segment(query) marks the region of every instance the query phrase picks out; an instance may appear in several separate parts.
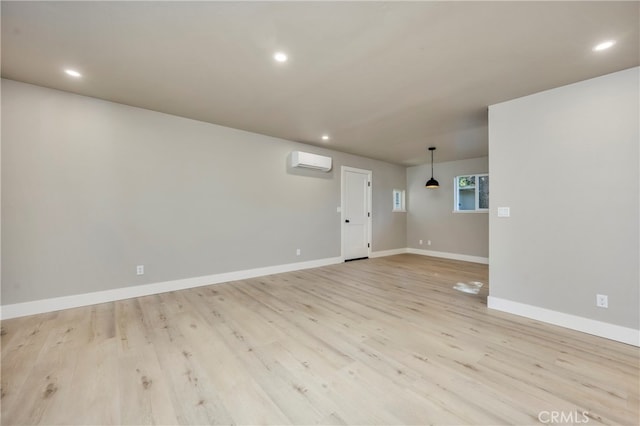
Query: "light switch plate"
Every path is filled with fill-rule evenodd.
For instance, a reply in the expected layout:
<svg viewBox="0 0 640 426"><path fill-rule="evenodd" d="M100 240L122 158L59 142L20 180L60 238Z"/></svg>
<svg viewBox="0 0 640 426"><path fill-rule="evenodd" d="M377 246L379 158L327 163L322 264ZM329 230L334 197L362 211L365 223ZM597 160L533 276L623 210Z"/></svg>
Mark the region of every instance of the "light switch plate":
<svg viewBox="0 0 640 426"><path fill-rule="evenodd" d="M510 217L510 208L508 207L498 207L497 212L497 216L500 217Z"/></svg>

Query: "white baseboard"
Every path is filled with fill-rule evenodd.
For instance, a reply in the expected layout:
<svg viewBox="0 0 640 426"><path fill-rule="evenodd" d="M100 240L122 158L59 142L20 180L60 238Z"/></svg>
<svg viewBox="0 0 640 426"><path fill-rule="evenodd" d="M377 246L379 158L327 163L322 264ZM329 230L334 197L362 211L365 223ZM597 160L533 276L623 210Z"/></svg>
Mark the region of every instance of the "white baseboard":
<svg viewBox="0 0 640 426"><path fill-rule="evenodd" d="M556 325L620 342L636 346L640 346L640 330L630 328L603 322L543 308L535 306L512 301L505 299L489 296L487 302L489 308Z"/></svg>
<svg viewBox="0 0 640 426"><path fill-rule="evenodd" d="M74 295L65 296L0 306L0 319L7 319L103 303L185 289L280 273L319 267L344 262L342 256L324 259L245 270L148 284ZM372 252L370 258L409 253L482 263L488 263L487 259L449 253L436 252L413 249L402 248L396 249Z"/></svg>
<svg viewBox="0 0 640 426"><path fill-rule="evenodd" d="M0 306L0 318L5 319L56 311L138 297L185 289L208 285L216 284L274 274L319 267L340 263L344 261L342 257L336 257L310 261L259 268L169 281L114 289L26 302Z"/></svg>
<svg viewBox="0 0 640 426"><path fill-rule="evenodd" d="M406 254L408 249L406 248L401 248L399 249L395 249L379 251L371 252L370 256L368 257L373 258L382 257L396 255L402 254Z"/></svg>
<svg viewBox="0 0 640 426"><path fill-rule="evenodd" d="M489 259L485 257L472 256L468 255L453 253L434 251L411 248L408 248L406 252L411 254L415 254L442 258L465 261L470 262L484 264L489 264Z"/></svg>

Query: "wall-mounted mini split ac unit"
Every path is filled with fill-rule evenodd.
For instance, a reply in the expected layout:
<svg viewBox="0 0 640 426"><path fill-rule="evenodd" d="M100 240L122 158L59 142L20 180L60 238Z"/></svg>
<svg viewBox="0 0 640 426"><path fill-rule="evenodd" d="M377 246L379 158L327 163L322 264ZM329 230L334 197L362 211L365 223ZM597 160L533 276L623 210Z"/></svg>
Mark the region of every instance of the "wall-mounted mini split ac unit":
<svg viewBox="0 0 640 426"><path fill-rule="evenodd" d="M330 171L332 167L332 158L315 154L305 152L297 151L293 151L291 154L291 166L296 167L309 168L326 172Z"/></svg>

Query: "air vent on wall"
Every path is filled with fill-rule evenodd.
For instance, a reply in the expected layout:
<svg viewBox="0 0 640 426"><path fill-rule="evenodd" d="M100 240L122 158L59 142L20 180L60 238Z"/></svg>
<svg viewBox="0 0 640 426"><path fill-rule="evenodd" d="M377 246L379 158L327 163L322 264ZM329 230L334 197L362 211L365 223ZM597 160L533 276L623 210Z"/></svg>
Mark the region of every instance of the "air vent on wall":
<svg viewBox="0 0 640 426"><path fill-rule="evenodd" d="M291 154L291 166L296 167L309 168L326 172L330 171L332 167L332 158L315 154L305 152L297 151L293 151Z"/></svg>

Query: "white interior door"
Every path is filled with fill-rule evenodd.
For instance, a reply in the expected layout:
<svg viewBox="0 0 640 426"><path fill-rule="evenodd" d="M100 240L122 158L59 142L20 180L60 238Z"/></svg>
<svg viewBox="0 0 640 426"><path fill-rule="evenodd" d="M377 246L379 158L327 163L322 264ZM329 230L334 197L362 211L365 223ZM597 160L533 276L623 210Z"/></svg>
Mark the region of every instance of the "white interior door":
<svg viewBox="0 0 640 426"><path fill-rule="evenodd" d="M343 248L343 256L345 260L350 260L368 257L370 252L371 213L371 171L343 167L342 172L343 216L342 232Z"/></svg>

